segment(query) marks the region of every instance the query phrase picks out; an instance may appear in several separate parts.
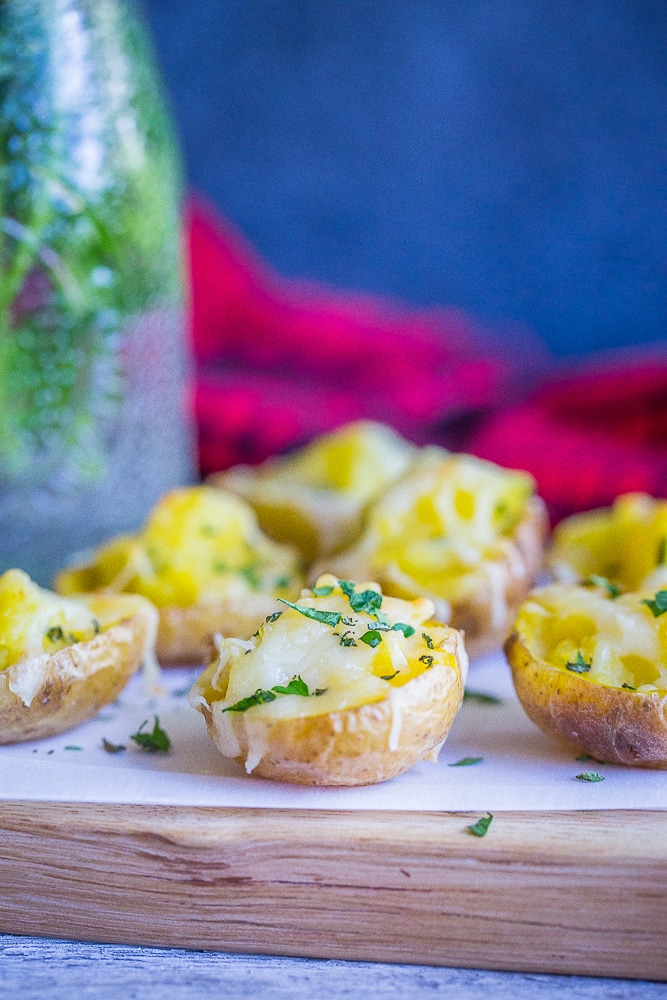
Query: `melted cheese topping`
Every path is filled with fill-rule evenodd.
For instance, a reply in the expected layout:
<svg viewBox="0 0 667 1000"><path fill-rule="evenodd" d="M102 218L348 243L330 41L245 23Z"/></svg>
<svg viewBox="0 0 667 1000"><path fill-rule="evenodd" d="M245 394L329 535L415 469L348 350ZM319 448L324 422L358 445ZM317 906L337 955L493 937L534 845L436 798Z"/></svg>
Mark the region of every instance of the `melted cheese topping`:
<svg viewBox="0 0 667 1000"><path fill-rule="evenodd" d="M372 613L354 611L334 576L326 575L318 580L316 589L332 588L331 594L316 597L312 591L304 591L298 602L300 608L335 616L329 623L315 620L292 608L286 607L279 617L270 616L251 640L219 639L219 657L198 682L197 689L209 703L216 702L216 710L224 711L259 691L269 691L276 686L286 686L295 678L300 678L307 686L310 695L278 694L272 701L253 705L245 710L246 717L299 718L342 711L384 699L394 691L438 662L456 670L455 654L441 646L452 630L432 622L433 604L424 598L410 602L384 597L380 609L388 624L381 624ZM381 593L376 584L356 585L356 593L366 590ZM400 718L396 714L393 727L395 744L400 732ZM391 629L398 623L408 628ZM363 635L372 640L372 645L362 639Z"/></svg>
<svg viewBox="0 0 667 1000"><path fill-rule="evenodd" d="M5 669L24 659L42 654L47 655L78 642L89 640L110 623L101 621L87 603L81 600L60 597L37 586L23 571L12 569L0 576L0 669Z"/></svg>
<svg viewBox="0 0 667 1000"><path fill-rule="evenodd" d="M370 512L364 537L349 558L356 553L367 562L371 571L400 585L401 578L405 581L404 593L431 593L450 601L458 601L477 592L484 581L480 579L480 567L496 561L499 565L507 560L508 538L525 513L527 504L534 491L534 482L528 474L507 470L468 455L450 455L438 448L424 448L406 476L386 493Z"/></svg>
<svg viewBox="0 0 667 1000"><path fill-rule="evenodd" d="M155 507L142 531L136 535L118 537L97 550L91 563L65 571L56 580L58 591L69 594L99 590L143 594L160 607L169 605L186 606L222 597L241 598L254 591L269 591L287 596L298 592L302 579L298 555L292 548L272 542L261 533L254 514L245 502L232 494L204 486L171 491Z"/></svg>
<svg viewBox="0 0 667 1000"><path fill-rule="evenodd" d="M562 584L538 589L523 605L515 627L525 638L529 648L536 656L567 673L569 664L577 664L579 657L590 666L588 670L574 671L587 680L614 687L628 687L643 692L667 689L667 613L655 617L644 601L654 599L655 592L651 590L629 593L612 600L603 590Z"/></svg>

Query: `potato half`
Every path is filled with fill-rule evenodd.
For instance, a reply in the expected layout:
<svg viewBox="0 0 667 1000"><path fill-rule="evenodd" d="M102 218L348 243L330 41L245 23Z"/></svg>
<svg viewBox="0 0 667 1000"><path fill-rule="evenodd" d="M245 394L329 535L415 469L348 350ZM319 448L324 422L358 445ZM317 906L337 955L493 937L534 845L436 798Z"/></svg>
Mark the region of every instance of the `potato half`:
<svg viewBox="0 0 667 1000"><path fill-rule="evenodd" d="M383 781L403 773L421 759L435 760L462 700L467 658L460 633L432 620L433 606L429 600L403 601L385 597L375 584L354 585L329 575L321 577L313 591L304 591L298 603L284 606L284 612L270 616L250 641L221 640L218 657L192 688L189 701L204 715L211 739L223 755L233 758L259 776L306 785L361 785Z"/></svg>
<svg viewBox="0 0 667 1000"><path fill-rule="evenodd" d="M305 447L286 456L270 459L258 466L239 465L210 478L211 483L239 494L253 506L262 529L275 540L296 546L307 561L326 556L352 542L360 532L364 509L386 486L405 471L415 451L414 447L385 425L371 421L359 421L344 426L331 433L319 437Z"/></svg>
<svg viewBox="0 0 667 1000"><path fill-rule="evenodd" d="M261 533L251 507L234 495L203 486L172 491L160 500L141 532L111 540L93 553L90 558L60 572L53 583L57 592L68 595L92 592L142 594L159 608L157 655L162 664L208 662L212 654L214 633L248 637L266 615L277 608L276 597L297 595L304 580L297 550L273 542Z"/></svg>
<svg viewBox="0 0 667 1000"><path fill-rule="evenodd" d="M505 646L517 694L528 716L546 733L601 761L653 768L667 768L667 612L667 590L636 592L614 597L605 586L589 588L574 585L556 584L536 590L520 609L516 625Z"/></svg>
<svg viewBox="0 0 667 1000"><path fill-rule="evenodd" d="M45 738L65 731L94 716L101 707L115 699L144 660L152 660L157 626L157 612L150 602L139 596L93 596L82 599L62 598L41 589L21 570L8 570L0 579L0 743L5 744Z"/></svg>
<svg viewBox="0 0 667 1000"><path fill-rule="evenodd" d="M353 547L313 567L312 577L326 569L342 577L377 580L387 594L407 599L424 596L434 601L436 617L463 631L469 655L477 655L499 647L507 634L519 603L528 593L541 566L543 545L547 532L546 509L541 499L535 495L533 479L525 473L510 471L468 455L455 455L434 447L422 449L403 477L386 491L368 510L363 535Z"/></svg>
<svg viewBox="0 0 667 1000"><path fill-rule="evenodd" d="M574 582L602 578L624 590L633 590L658 584L667 569L667 500L656 499L642 492L620 495L612 506L575 515L564 520L555 528L548 556L548 563L556 579L563 582Z"/></svg>

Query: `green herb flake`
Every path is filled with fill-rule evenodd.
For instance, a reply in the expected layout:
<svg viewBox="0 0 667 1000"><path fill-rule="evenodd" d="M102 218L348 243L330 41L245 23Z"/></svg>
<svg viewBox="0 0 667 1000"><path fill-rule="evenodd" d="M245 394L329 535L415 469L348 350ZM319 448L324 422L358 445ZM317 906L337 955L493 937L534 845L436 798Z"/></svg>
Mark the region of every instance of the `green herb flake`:
<svg viewBox="0 0 667 1000"><path fill-rule="evenodd" d="M434 645L433 640L427 633L422 633L422 637L426 644L429 649L435 649Z"/></svg>
<svg viewBox="0 0 667 1000"><path fill-rule="evenodd" d="M640 602L648 607L649 607L654 617L656 618L667 612L667 590L662 589L656 592L653 600L644 599Z"/></svg>
<svg viewBox="0 0 667 1000"><path fill-rule="evenodd" d="M323 586L321 587L312 587L312 593L316 596L320 597L329 596L333 592L334 588L333 586Z"/></svg>
<svg viewBox="0 0 667 1000"><path fill-rule="evenodd" d="M382 640L380 632L376 630L369 630L360 637L360 641L368 645L372 648L375 648Z"/></svg>
<svg viewBox="0 0 667 1000"><path fill-rule="evenodd" d="M275 589L285 589L289 586L291 578L287 575L283 575L276 578L275 583Z"/></svg>
<svg viewBox="0 0 667 1000"><path fill-rule="evenodd" d="M317 697L323 695L329 689L316 689L311 693L307 685L300 676L296 676L286 685L275 685L270 690L258 689L251 695L244 698L222 710L224 712L243 712L256 705L269 703L275 701L278 694L285 695L296 695L304 697L313 696Z"/></svg>
<svg viewBox="0 0 667 1000"><path fill-rule="evenodd" d="M355 585L352 581L341 580L339 583L340 588L347 598L353 611L373 615L381 608L383 598L381 592L369 589L358 592L354 589Z"/></svg>
<svg viewBox="0 0 667 1000"><path fill-rule="evenodd" d="M463 700L485 705L503 705L503 699L486 693L477 691L470 689L466 689L463 696Z"/></svg>
<svg viewBox="0 0 667 1000"><path fill-rule="evenodd" d="M80 746L74 745L68 745L64 747L65 752L66 751L81 751L84 749Z"/></svg>
<svg viewBox="0 0 667 1000"><path fill-rule="evenodd" d="M434 661L434 657L430 655L423 655L419 657L419 661L425 663L426 669L430 669L432 666Z"/></svg>
<svg viewBox="0 0 667 1000"><path fill-rule="evenodd" d="M171 741L167 734L160 726L157 714L154 718L154 726L152 732L143 733L143 729L148 723L148 719L143 722L136 733L132 734L130 738L136 742L141 748L151 752L168 752L171 746Z"/></svg>
<svg viewBox="0 0 667 1000"><path fill-rule="evenodd" d="M415 629L410 624L399 622L391 626L391 630L396 630L401 632L405 638L409 638L415 633Z"/></svg>
<svg viewBox="0 0 667 1000"><path fill-rule="evenodd" d="M45 635L48 640L53 643L65 640L65 635L63 630L61 626L52 626L46 631Z"/></svg>
<svg viewBox="0 0 667 1000"><path fill-rule="evenodd" d="M300 676L296 676L285 686L274 685L272 689L275 693L288 695L293 694L305 697L309 697L309 691L307 685Z"/></svg>
<svg viewBox="0 0 667 1000"><path fill-rule="evenodd" d="M606 577L593 574L583 581L583 586L589 587L594 586L605 590L610 599L616 599L621 595L622 591L618 585L611 582Z"/></svg>
<svg viewBox="0 0 667 1000"><path fill-rule="evenodd" d="M95 635L99 635L101 631L101 627L97 619L93 619L92 624L93 631Z"/></svg>
<svg viewBox="0 0 667 1000"><path fill-rule="evenodd" d="M265 623L272 623L278 620L281 616L283 612L281 611L276 611L265 618ZM255 633L256 635L259 633Z"/></svg>
<svg viewBox="0 0 667 1000"><path fill-rule="evenodd" d="M342 634L342 635L336 632L332 634L336 636L340 639L340 645L343 647L356 647L357 644L354 638L350 635L349 630Z"/></svg>
<svg viewBox="0 0 667 1000"><path fill-rule="evenodd" d="M466 828L471 834L480 838L485 836L493 819L493 815L489 811L486 817L482 817L475 823Z"/></svg>
<svg viewBox="0 0 667 1000"><path fill-rule="evenodd" d="M110 741L103 737L102 742L103 749L110 754L116 754L125 751L126 749L125 745L117 744Z"/></svg>
<svg viewBox="0 0 667 1000"><path fill-rule="evenodd" d="M583 674L589 672L591 668L592 662L588 662L584 660L580 651L578 651L577 658L575 661L568 661L565 666L567 670L579 674Z"/></svg>
<svg viewBox="0 0 667 1000"><path fill-rule="evenodd" d="M396 670L393 674L387 675L381 675L381 679L385 680L386 681L390 681L394 679L398 674L400 671Z"/></svg>
<svg viewBox="0 0 667 1000"><path fill-rule="evenodd" d="M485 759L480 756L478 757L465 757L455 762L449 764L448 766L453 767L472 766L480 763Z"/></svg>
<svg viewBox="0 0 667 1000"><path fill-rule="evenodd" d="M663 536L660 540L658 544L656 556L656 566L663 566L667 560L667 536Z"/></svg>
<svg viewBox="0 0 667 1000"><path fill-rule="evenodd" d="M306 617L335 628L339 625L343 616L338 612L322 611L293 603L278 597L279 601Z"/></svg>
<svg viewBox="0 0 667 1000"><path fill-rule="evenodd" d="M386 629L390 629L391 628L389 620L385 613L381 610L377 610L374 615L379 625ZM393 626L394 629L398 626Z"/></svg>
<svg viewBox="0 0 667 1000"><path fill-rule="evenodd" d="M237 570L238 575L241 576L252 590L258 590L261 586L261 579L258 573L258 567L252 563Z"/></svg>
<svg viewBox="0 0 667 1000"><path fill-rule="evenodd" d="M603 781L604 777L594 770L585 770L575 776L577 780L594 783Z"/></svg>
<svg viewBox="0 0 667 1000"><path fill-rule="evenodd" d="M626 683L623 683L621 688L632 691L636 691L637 690L635 686L630 685Z"/></svg>

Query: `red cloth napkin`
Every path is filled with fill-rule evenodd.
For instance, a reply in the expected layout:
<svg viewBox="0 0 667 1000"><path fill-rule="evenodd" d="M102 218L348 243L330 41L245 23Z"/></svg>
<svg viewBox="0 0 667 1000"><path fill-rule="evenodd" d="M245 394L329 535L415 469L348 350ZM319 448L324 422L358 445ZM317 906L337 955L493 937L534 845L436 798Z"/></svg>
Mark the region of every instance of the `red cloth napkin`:
<svg viewBox="0 0 667 1000"><path fill-rule="evenodd" d="M281 278L268 267L233 229L200 200L192 200L187 216L192 279L192 336L197 366L195 400L202 475L241 462L256 462L360 416L385 421L417 443L435 442L470 451L510 467L528 469L534 476L555 517L610 502L619 492L638 489L667 496L667 355L629 361L550 381L530 395L537 374L544 371L546 354L539 344L515 328L491 337L469 317L453 309L411 311L381 298L332 292L320 286Z"/></svg>

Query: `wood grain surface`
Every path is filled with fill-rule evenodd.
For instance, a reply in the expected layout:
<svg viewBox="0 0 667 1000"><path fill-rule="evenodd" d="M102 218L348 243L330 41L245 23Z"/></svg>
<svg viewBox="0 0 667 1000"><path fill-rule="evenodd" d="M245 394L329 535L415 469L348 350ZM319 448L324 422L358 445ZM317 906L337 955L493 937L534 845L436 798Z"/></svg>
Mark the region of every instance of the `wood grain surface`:
<svg viewBox="0 0 667 1000"><path fill-rule="evenodd" d="M498 813L484 839L473 837L465 827L479 817L465 814L285 811L15 802L0 804L0 931L97 941L287 955L654 979L667 979L664 920L667 909L667 812Z"/></svg>

